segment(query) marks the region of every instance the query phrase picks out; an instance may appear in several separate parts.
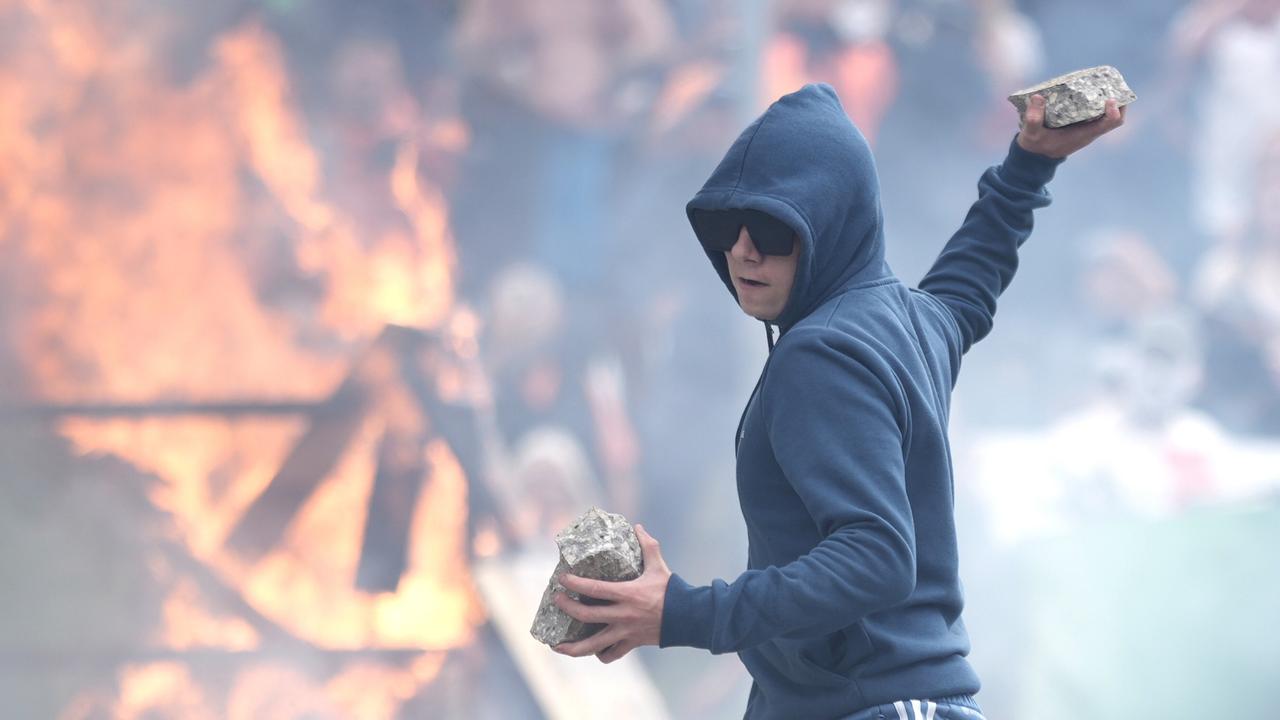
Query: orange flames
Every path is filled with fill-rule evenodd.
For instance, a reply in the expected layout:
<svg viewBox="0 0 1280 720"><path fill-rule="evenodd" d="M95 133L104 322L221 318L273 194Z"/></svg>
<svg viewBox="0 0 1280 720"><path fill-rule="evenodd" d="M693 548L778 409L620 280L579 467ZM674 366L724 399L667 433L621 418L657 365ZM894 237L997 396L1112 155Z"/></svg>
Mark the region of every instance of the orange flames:
<svg viewBox="0 0 1280 720"><path fill-rule="evenodd" d="M277 40L253 21L217 39L203 71L181 85L166 75L161 49L172 16L143 17L125 1L68 4L39 0L0 0L0 25L8 28L0 71L0 212L8 227L0 238L17 262L15 336L32 400L127 402L302 398L321 400L335 389L356 355L388 322L436 329L452 317L454 259L443 197L419 172L420 143L431 142L399 96L388 103L397 147L392 171L366 191L379 199L376 221L327 197L323 160L308 136ZM449 448L438 441L428 446L426 462L434 471L420 494L410 536L409 563L396 593L371 595L353 587L382 414L367 417L348 451L295 518L278 547L255 564L241 565L222 545L232 526L272 477L304 427L300 418L68 419L58 429L80 453L111 453L162 479L150 499L172 515L177 541L266 618L316 648L400 647L424 650L408 667L354 663L315 691L323 707L354 715L364 701L389 711L436 675L445 649L468 643L482 615L466 565L466 478ZM177 578L153 639L166 647L252 649L265 642L243 619L203 597L195 583ZM162 662L123 669L116 715L130 718L165 695L186 697L183 716L202 717L209 698L182 663ZM312 682L270 664L243 673L226 706L265 707L272 688ZM274 296L279 272L316 291ZM434 131L452 145L465 141L465 129L447 125ZM278 269L281 237L288 237L286 270Z"/></svg>

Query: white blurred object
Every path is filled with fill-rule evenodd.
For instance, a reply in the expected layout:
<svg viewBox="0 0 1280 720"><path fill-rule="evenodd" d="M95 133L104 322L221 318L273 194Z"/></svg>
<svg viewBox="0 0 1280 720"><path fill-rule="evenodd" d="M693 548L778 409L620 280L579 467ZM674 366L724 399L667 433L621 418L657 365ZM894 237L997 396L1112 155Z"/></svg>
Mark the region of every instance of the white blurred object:
<svg viewBox="0 0 1280 720"><path fill-rule="evenodd" d="M498 367L523 360L555 343L563 329L566 313L563 287L548 270L530 263L517 263L504 268L496 277L489 288L488 305L488 324L485 342L491 364Z"/></svg>
<svg viewBox="0 0 1280 720"><path fill-rule="evenodd" d="M632 653L606 666L594 657L573 658L557 654L533 638L528 631L530 621L540 602L548 570L555 567L558 558L554 550L523 552L517 555L479 560L472 572L477 586L500 636L544 714L551 720L566 720L582 718L609 718L613 720L663 720L669 716L661 696L637 655ZM555 545L548 538L547 548Z"/></svg>
<svg viewBox="0 0 1280 720"><path fill-rule="evenodd" d="M600 498L587 454L580 441L566 428L547 425L529 430L519 441L514 452L512 478L514 501L511 508L512 519L524 542L552 536L567 525L585 508L600 504Z"/></svg>
<svg viewBox="0 0 1280 720"><path fill-rule="evenodd" d="M1179 494L1180 482L1200 475L1213 478L1213 485L1193 502L1200 505L1244 501L1280 493L1280 442L1230 438L1219 432L1215 424L1199 413L1189 413L1155 432L1133 428L1114 408L1095 408L1077 415L1046 432L992 432L975 439L975 488L988 520L992 539L1001 546L1012 546L1040 538L1062 535L1095 522L1124 518L1158 518L1171 516L1188 505Z"/></svg>
<svg viewBox="0 0 1280 720"><path fill-rule="evenodd" d="M895 25L895 34L898 40L908 47L918 49L928 45L933 39L937 31L937 24L930 15L918 9L908 9L902 13Z"/></svg>
<svg viewBox="0 0 1280 720"><path fill-rule="evenodd" d="M989 12L984 19L983 30L978 36L978 55L994 87L1003 89L1023 86L1030 80L1043 74L1045 63L1045 54L1042 36L1039 29L1029 17L1009 7L1002 7Z"/></svg>
<svg viewBox="0 0 1280 720"><path fill-rule="evenodd" d="M892 25L893 3L889 0L842 0L833 10L831 17L831 25L838 35L847 43L860 43L883 39Z"/></svg>

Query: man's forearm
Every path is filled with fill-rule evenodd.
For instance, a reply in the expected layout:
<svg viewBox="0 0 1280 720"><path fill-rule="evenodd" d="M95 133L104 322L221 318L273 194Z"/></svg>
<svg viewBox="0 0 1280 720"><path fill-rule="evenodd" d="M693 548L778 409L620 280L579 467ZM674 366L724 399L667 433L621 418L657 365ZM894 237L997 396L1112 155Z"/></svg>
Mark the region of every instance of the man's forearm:
<svg viewBox="0 0 1280 720"><path fill-rule="evenodd" d="M920 288L941 300L952 313L960 328L962 353L991 330L998 299L1011 281L1018 266L1018 248L1032 233L1034 211L1050 204L1051 196L1045 187L1062 161L1038 155L1021 148L1015 139L1004 162L986 171L979 182L979 198L970 209L963 223L944 248L938 259L920 284Z"/></svg>
<svg viewBox="0 0 1280 720"><path fill-rule="evenodd" d="M851 625L872 612L902 602L914 589L916 574L914 549L886 524L878 528L850 527L825 539L809 553L786 566L747 571L730 584L718 580L707 586L693 587L674 574L668 586L663 617L661 646L697 647L719 653L739 651L779 637L795 639L823 635Z"/></svg>

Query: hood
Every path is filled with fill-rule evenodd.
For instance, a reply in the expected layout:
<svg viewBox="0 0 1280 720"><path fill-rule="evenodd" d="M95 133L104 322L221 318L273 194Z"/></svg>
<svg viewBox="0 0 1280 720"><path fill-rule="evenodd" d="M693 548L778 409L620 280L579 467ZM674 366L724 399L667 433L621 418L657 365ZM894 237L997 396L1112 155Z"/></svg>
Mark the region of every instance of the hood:
<svg viewBox="0 0 1280 720"><path fill-rule="evenodd" d="M783 332L832 297L851 286L892 276L884 258L883 222L878 179L871 151L864 137L850 121L833 89L825 84L811 84L776 101L737 138L705 184L685 207L691 223L694 210L753 209L767 213L789 224L799 237L800 255L789 300L775 322ZM707 251L707 255L731 294L737 299L723 252Z"/></svg>

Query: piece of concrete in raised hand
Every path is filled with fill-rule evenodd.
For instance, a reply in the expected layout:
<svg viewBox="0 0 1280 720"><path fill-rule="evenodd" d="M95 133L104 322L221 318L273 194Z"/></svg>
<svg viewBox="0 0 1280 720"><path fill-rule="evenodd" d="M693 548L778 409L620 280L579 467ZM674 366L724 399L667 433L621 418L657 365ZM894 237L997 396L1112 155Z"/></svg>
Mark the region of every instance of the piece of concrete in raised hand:
<svg viewBox="0 0 1280 720"><path fill-rule="evenodd" d="M1044 126L1055 128L1100 117L1105 114L1105 104L1108 99L1115 99L1120 107L1135 101L1137 96L1127 85L1118 70L1110 66L1097 66L1060 76L1035 86L1015 92L1007 98L1017 109L1020 116L1020 126L1025 123L1025 115L1032 95L1041 94L1046 101Z"/></svg>
<svg viewBox="0 0 1280 720"><path fill-rule="evenodd" d="M557 590L565 592L574 599L581 599L578 593L566 590L558 581L565 572L582 577L608 581L625 581L637 578L643 571L642 554L638 539L630 523L621 515L609 513L592 507L556 536L560 559L547 585L530 631L534 638L550 646L581 640L601 630L603 625L582 623L565 614L552 601Z"/></svg>

